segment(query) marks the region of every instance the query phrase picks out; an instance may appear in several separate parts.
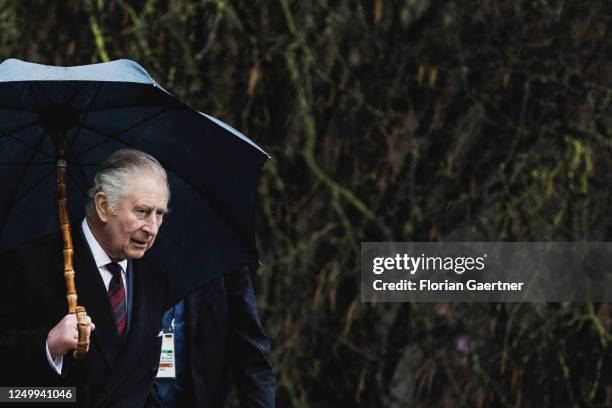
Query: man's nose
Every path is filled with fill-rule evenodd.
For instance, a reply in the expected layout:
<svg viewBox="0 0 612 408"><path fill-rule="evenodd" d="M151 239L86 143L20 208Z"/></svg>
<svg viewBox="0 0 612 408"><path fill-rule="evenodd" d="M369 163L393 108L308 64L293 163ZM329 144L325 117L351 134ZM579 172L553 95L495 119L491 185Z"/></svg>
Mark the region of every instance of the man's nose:
<svg viewBox="0 0 612 408"><path fill-rule="evenodd" d="M161 223L157 221L157 217L153 213L152 215L148 217L145 219L145 223L142 228L143 231L152 236L156 236L159 229Z"/></svg>

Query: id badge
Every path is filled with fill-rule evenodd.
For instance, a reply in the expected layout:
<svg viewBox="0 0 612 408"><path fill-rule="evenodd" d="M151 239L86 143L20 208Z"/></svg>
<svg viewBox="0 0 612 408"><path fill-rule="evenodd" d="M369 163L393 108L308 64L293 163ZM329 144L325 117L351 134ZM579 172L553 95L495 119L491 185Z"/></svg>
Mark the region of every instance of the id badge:
<svg viewBox="0 0 612 408"><path fill-rule="evenodd" d="M162 333L162 342L159 366L157 376L157 378L176 378L175 359L174 333Z"/></svg>

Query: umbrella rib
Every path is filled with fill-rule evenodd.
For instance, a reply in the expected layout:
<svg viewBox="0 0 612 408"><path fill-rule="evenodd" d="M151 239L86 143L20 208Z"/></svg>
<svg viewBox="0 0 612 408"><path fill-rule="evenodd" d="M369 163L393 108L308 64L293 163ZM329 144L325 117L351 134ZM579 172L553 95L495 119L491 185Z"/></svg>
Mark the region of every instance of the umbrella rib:
<svg viewBox="0 0 612 408"><path fill-rule="evenodd" d="M118 138L119 134L115 135L108 135L89 127L84 125L83 128L99 134L107 138L107 139L92 146L80 152L72 157L72 159L77 159L81 156L111 141L116 141L130 148L135 148L135 146L123 140Z"/></svg>
<svg viewBox="0 0 612 408"><path fill-rule="evenodd" d="M19 177L11 194L11 199L10 197L8 208L12 207L14 203L19 201L24 195L19 196L19 199L16 199L17 194L19 189L19 185L24 178L27 172L30 167L29 163L33 161L38 151L38 147L43 143L45 136L47 132L43 131L37 143L37 148L33 151L24 167L24 168ZM8 211L4 215L1 225L4 225ZM39 182L35 183L34 186L27 190L28 193L36 186L40 183L40 179ZM47 175L43 176L43 179L49 176Z"/></svg>
<svg viewBox="0 0 612 408"><path fill-rule="evenodd" d="M231 230L238 238L240 242L244 244L245 247L250 251L254 249L250 247L248 240L244 238L238 225L234 221L232 217L223 209L224 207L217 202L214 198L212 194L208 192L208 190L200 188L197 188L190 182L181 177L181 179L189 185L195 190L199 192L205 199L213 211L216 212L219 217L225 221ZM165 167L166 169L164 162L160 162ZM256 248L255 251L256 254Z"/></svg>
<svg viewBox="0 0 612 408"><path fill-rule="evenodd" d="M14 111L19 112L24 112L36 114L38 112L26 109L21 109L13 107L5 106L0 106L0 110Z"/></svg>
<svg viewBox="0 0 612 408"><path fill-rule="evenodd" d="M92 150L97 148L102 145L110 141L115 140L129 147L133 147L129 143L117 138L127 132L142 124L167 111L168 109L165 105L161 110L146 118L124 129L113 135L109 135L101 131L92 128L84 124L83 123L82 127L91 131L100 134L108 139L91 146L72 157L78 157Z"/></svg>
<svg viewBox="0 0 612 408"><path fill-rule="evenodd" d="M87 189L88 183L88 182L87 178L77 157L72 156L72 147L71 145L67 145L67 156L71 156L74 157L74 161L76 162L77 168L84 181L85 189ZM85 195L84 191L77 182L76 179L73 179L73 183L75 183L81 192ZM71 173L71 172L67 172L69 176L72 180Z"/></svg>
<svg viewBox="0 0 612 408"><path fill-rule="evenodd" d="M27 164L26 162L0 162L0 166L22 166ZM56 165L56 161L34 161L30 163L29 164L32 165ZM101 165L101 163L82 163L78 162L76 163L78 166L85 167L96 167Z"/></svg>
<svg viewBox="0 0 612 408"><path fill-rule="evenodd" d="M30 126L34 125L38 123L38 120L37 120L19 126L18 128L11 130L2 134L0 134L0 139L7 136L12 136L12 133L14 133L24 129Z"/></svg>
<svg viewBox="0 0 612 408"><path fill-rule="evenodd" d="M34 146L12 135L11 134L10 138L36 151L49 158L54 159L55 159L55 157L42 150L37 146ZM46 130L45 132L42 134L46 134Z"/></svg>
<svg viewBox="0 0 612 408"><path fill-rule="evenodd" d="M34 100L37 107L37 111L40 112L42 111L41 106L37 95L31 82L27 82L27 88L30 92L32 95Z"/></svg>
<svg viewBox="0 0 612 408"><path fill-rule="evenodd" d="M83 166L82 164L78 162L78 159L74 159L76 160L77 167L80 174L83 180L85 185L85 189L87 189L88 183L87 177L86 176L83 170ZM84 194L85 196L84 190L81 190ZM75 182L76 185L76 179L74 182Z"/></svg>
<svg viewBox="0 0 612 408"><path fill-rule="evenodd" d="M126 108L149 107L160 106L160 103L156 102L152 102L151 104L137 103L138 104L128 105L114 106L104 107L99 109L91 110L90 113L97 113L109 111ZM169 103L164 106L169 107L172 105L182 106L180 104L174 103Z"/></svg>
<svg viewBox="0 0 612 408"><path fill-rule="evenodd" d="M86 196L85 188L84 190L83 188L72 175L71 173L67 171L66 173L67 173L69 178L76 186L83 196Z"/></svg>
<svg viewBox="0 0 612 408"><path fill-rule="evenodd" d="M20 139L12 134L18 131L37 123L39 121L35 121L24 125L5 133L0 135L0 139L7 136L16 141L34 150L39 152L43 155L48 157L54 160L54 157L43 151L39 149L39 147L30 144ZM44 136L46 134L46 130L42 135ZM38 145L42 144L42 139Z"/></svg>
<svg viewBox="0 0 612 408"><path fill-rule="evenodd" d="M0 166L22 166L27 164L26 162L0 162ZM35 162L33 161L28 164L32 165L55 165L55 161L47 161Z"/></svg>
<svg viewBox="0 0 612 408"><path fill-rule="evenodd" d="M69 143L69 148L71 149L77 138L79 134L83 124L87 118L91 110L90 109L94 104L98 96L100 90L102 86L102 82L98 82L98 86L95 93L94 97L90 103L87 110L79 122L75 135Z"/></svg>
<svg viewBox="0 0 612 408"><path fill-rule="evenodd" d="M73 95L72 94L65 103L65 105L71 105L71 104L78 94L86 87L88 83L87 82L83 82L83 84L77 89Z"/></svg>
<svg viewBox="0 0 612 408"><path fill-rule="evenodd" d="M46 101L48 105L50 105L52 104L50 96L48 94L44 88L40 83L41 82L36 82L36 84L41 91L42 91L41 94L44 98Z"/></svg>
<svg viewBox="0 0 612 408"><path fill-rule="evenodd" d="M55 167L48 172L44 175L35 183L17 198L13 201L10 203L11 207L14 202L18 202L26 196L39 185L50 175L54 173L57 169Z"/></svg>

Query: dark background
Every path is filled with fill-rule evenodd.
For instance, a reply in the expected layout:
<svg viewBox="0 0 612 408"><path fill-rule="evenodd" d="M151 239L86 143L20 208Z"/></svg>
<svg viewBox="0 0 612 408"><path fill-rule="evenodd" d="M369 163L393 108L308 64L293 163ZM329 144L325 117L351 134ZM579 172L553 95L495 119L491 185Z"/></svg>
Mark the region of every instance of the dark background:
<svg viewBox="0 0 612 408"><path fill-rule="evenodd" d="M81 65L128 57L140 63L163 86L195 108L215 116L241 130L271 154L260 183L257 219L258 242L263 264L255 277L260 310L272 339L280 407L383 406L387 407L612 406L611 312L608 304L364 304L358 296L360 241L610 241L611 236L612 42L609 32L612 7L609 1L412 0L146 1L0 1L0 56L53 65Z"/></svg>

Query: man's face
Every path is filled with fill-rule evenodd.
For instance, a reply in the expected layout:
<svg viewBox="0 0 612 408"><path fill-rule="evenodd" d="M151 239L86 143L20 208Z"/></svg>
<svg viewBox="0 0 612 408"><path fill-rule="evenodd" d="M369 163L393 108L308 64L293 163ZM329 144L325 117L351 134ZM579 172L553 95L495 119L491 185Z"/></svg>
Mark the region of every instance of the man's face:
<svg viewBox="0 0 612 408"><path fill-rule="evenodd" d="M107 221L103 229L103 235L101 245L111 259L118 261L126 259L140 259L153 244L164 217L167 212L168 192L164 180L158 175L148 175L136 174L132 180L128 190L128 197L119 201L117 210L115 214L107 213Z"/></svg>

